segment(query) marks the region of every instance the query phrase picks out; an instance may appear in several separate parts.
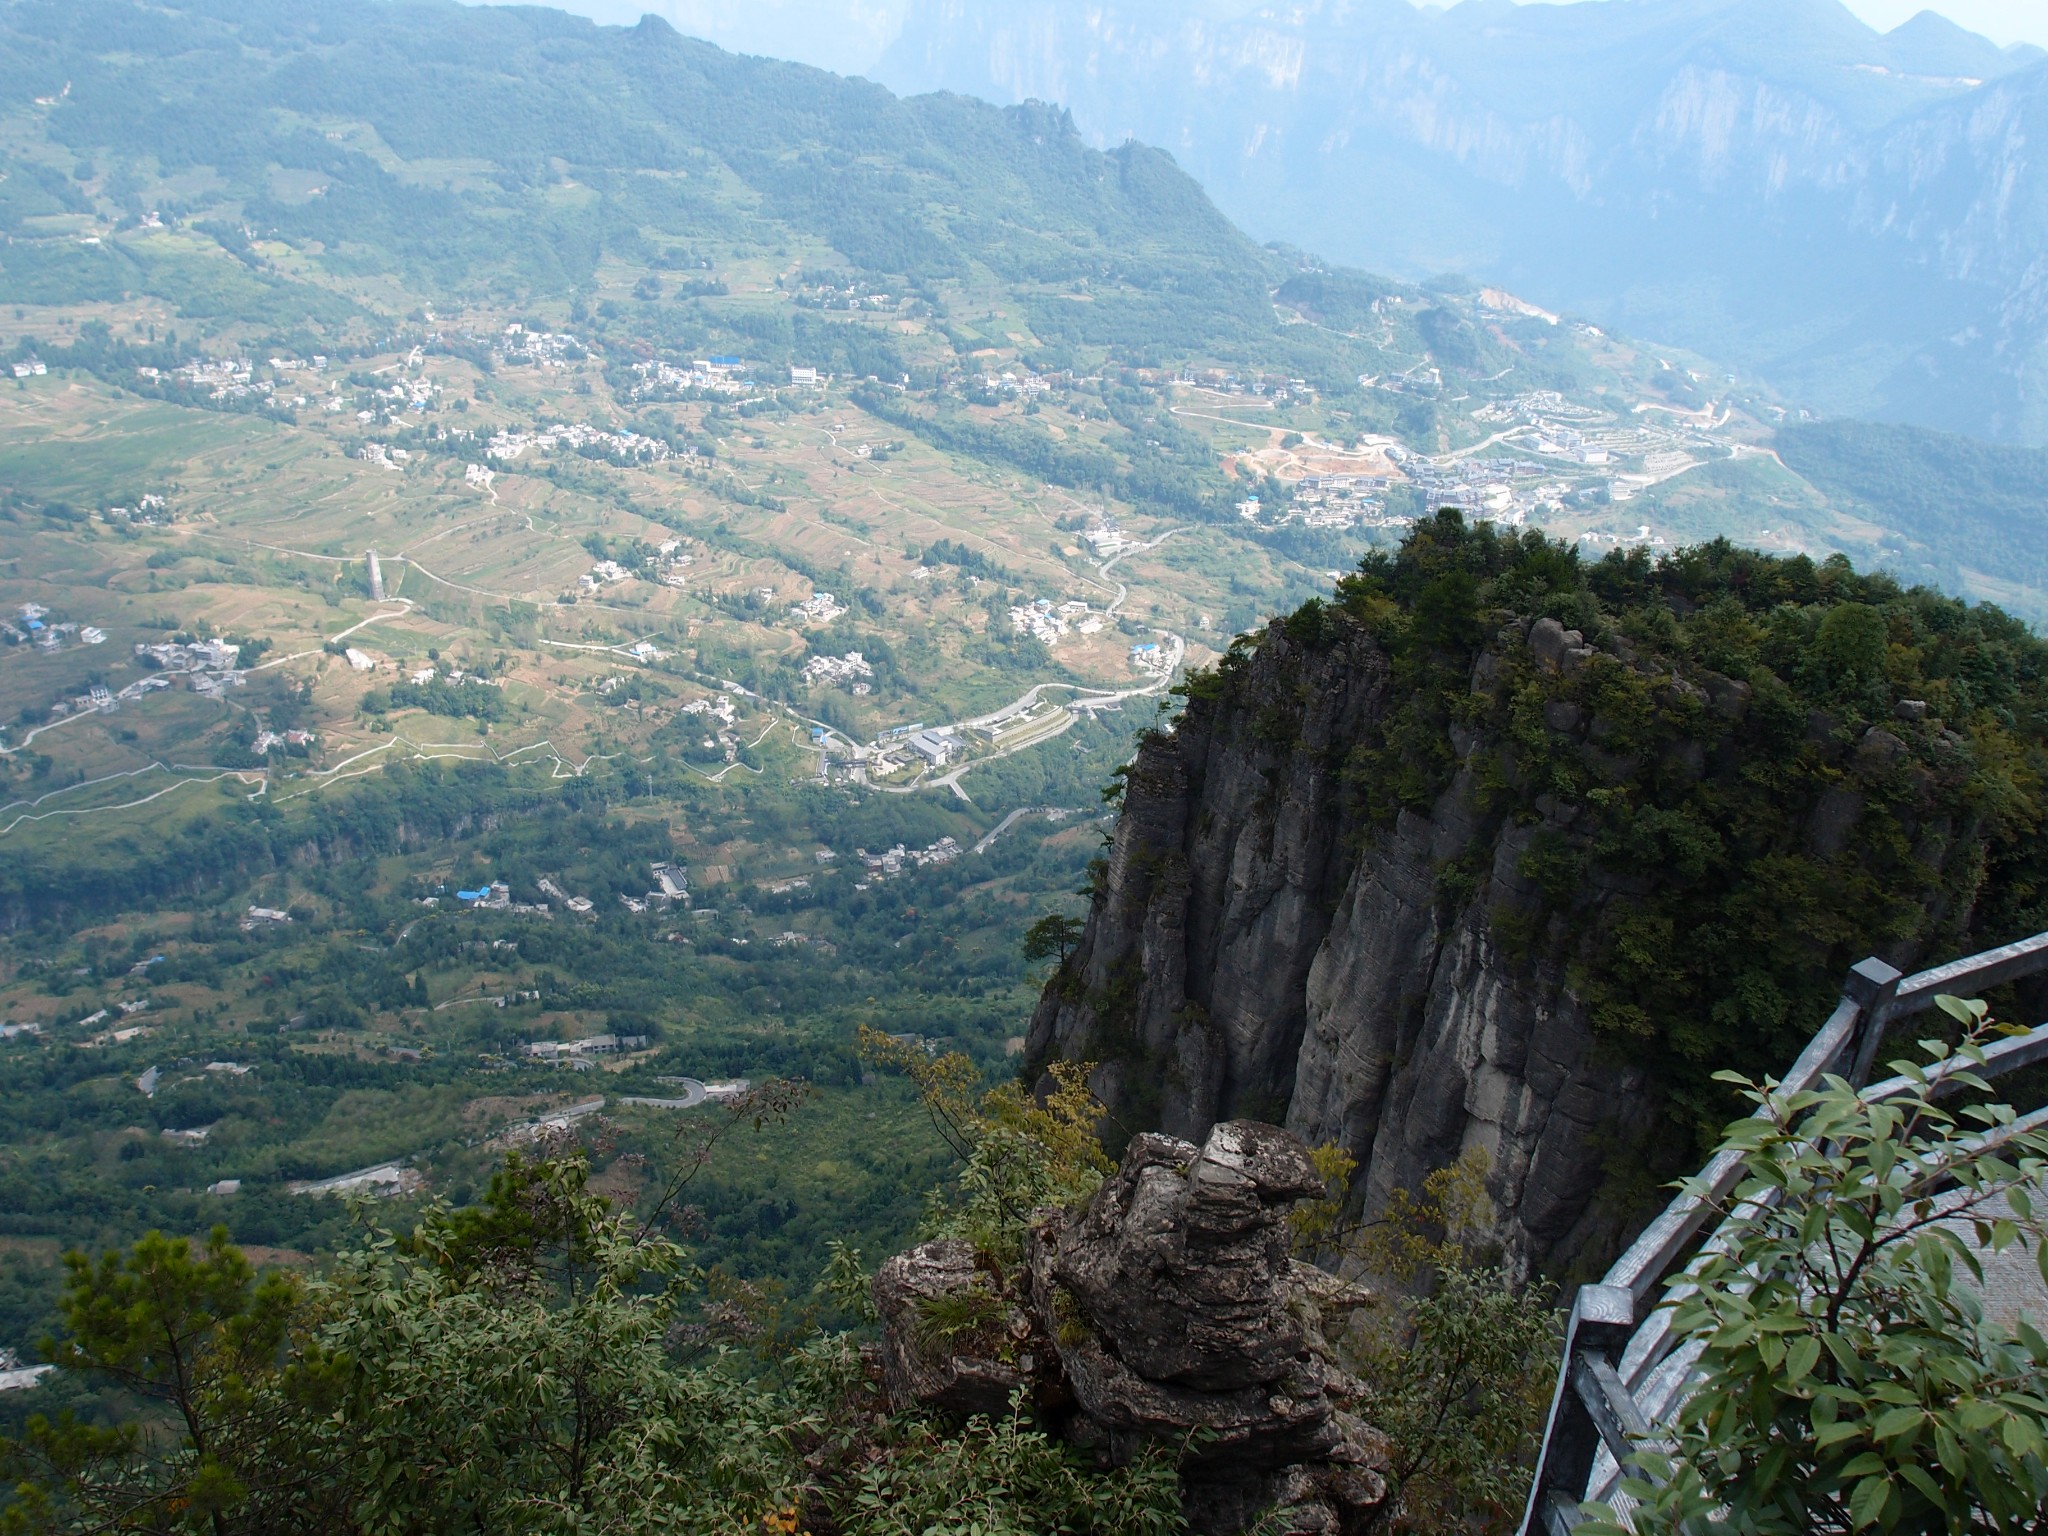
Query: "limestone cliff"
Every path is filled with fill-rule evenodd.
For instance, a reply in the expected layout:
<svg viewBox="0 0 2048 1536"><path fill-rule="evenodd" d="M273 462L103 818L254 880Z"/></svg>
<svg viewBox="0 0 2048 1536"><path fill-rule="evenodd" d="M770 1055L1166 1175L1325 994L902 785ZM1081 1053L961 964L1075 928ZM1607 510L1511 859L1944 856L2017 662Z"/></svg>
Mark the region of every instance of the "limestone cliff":
<svg viewBox="0 0 2048 1536"><path fill-rule="evenodd" d="M1197 1139L1232 1116L1280 1120L1309 1143L1340 1142L1360 1162L1354 1193L1369 1212L1476 1144L1489 1154L1502 1243L1514 1261L1562 1272L1601 1262L1664 1179L1690 1165L1701 1133L1736 1110L1706 1076L1723 1064L1768 1070L1818 1023L1845 965L1875 949L1900 962L1960 943L2002 845L1970 796L1972 746L1919 700L1865 688L1853 704L1815 711L1760 658L1744 682L1697 664L1676 641L1654 654L1598 603L1579 602L1601 644L1561 625L1475 604L1469 642L1418 637L1422 603L1388 601L1399 567L1268 629L1195 685L1178 725L1141 742L1081 942L1047 986L1028 1034L1027 1060L1088 1059L1117 1128ZM1695 606L1676 590L1637 608L1669 625Z"/></svg>

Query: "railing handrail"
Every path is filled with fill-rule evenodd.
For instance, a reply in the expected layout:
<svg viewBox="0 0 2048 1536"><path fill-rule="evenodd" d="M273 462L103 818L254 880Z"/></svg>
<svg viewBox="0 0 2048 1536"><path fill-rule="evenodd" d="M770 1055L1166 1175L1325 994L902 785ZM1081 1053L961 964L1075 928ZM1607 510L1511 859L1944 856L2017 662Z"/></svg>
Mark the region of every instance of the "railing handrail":
<svg viewBox="0 0 2048 1536"><path fill-rule="evenodd" d="M1982 991L2048 967L2048 931L2026 939L1924 971L1903 979L1898 985L1896 1001L1887 1019L1924 1010L1942 993L1954 994L1959 985Z"/></svg>
<svg viewBox="0 0 2048 1536"><path fill-rule="evenodd" d="M1747 1161L1742 1153L1726 1149L1709 1160L1697 1178L1702 1193L1681 1193L1643 1231L1597 1284L1580 1288L1567 1323L1559 1375L1519 1536L1566 1536L1576 1521L1596 1456L1603 1445L1621 1462L1650 1422L1635 1397L1672 1352L1669 1312L1658 1305L1666 1283L1691 1257L1723 1200L1738 1184ZM1881 959L1869 958L1852 968L1835 1011L1804 1048L1778 1086L1791 1093L1810 1089L1832 1073L1865 1084L1890 1023L1926 1009L1943 993L1980 992L2048 968L2048 932L2030 938L1905 976ZM1991 1077L2048 1059L2048 1022L2023 1035L2002 1040L1988 1048L1980 1076ZM1898 1077L1874 1086L1885 1097L1906 1090L1908 1080Z"/></svg>

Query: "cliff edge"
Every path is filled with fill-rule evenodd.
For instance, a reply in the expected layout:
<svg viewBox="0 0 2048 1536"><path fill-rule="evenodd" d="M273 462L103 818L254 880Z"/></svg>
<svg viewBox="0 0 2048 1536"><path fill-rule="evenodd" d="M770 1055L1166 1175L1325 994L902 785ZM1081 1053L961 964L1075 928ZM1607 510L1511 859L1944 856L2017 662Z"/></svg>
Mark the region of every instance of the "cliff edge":
<svg viewBox="0 0 2048 1536"><path fill-rule="evenodd" d="M1778 1067L1821 1020L1846 966L1874 951L1895 962L2000 940L2042 916L2035 794L2043 761L2044 646L2014 620L1830 563L1774 559L1719 544L1654 565L1641 553L1590 564L1538 535L1501 534L1446 513L1297 613L1238 643L1215 670L1189 679L1184 714L1140 743L1081 940L1047 984L1028 1033L1026 1061L1089 1060L1114 1130L1201 1139L1222 1119L1270 1119L1358 1158L1354 1195L1369 1215L1472 1147L1484 1149L1508 1260L1560 1274L1596 1265L1736 1107L1711 1071Z"/></svg>

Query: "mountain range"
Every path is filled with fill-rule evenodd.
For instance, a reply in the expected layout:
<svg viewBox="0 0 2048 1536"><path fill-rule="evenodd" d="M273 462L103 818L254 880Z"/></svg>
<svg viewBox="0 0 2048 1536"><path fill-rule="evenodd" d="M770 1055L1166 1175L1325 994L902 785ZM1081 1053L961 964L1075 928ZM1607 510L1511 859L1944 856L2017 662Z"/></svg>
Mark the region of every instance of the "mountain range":
<svg viewBox="0 0 2048 1536"><path fill-rule="evenodd" d="M2048 441L2048 170L2036 145L2048 106L2048 56L2030 47L2002 49L1929 13L1880 35L1834 0L1620 0L1560 7L1474 0L1440 12L1396 0L1316 0L1282 9L1222 0L1191 6L1151 0L1027 0L997 8L955 0L915 0L874 74L901 91L949 89L1007 102L1039 97L1069 107L1084 134L1103 144L1133 138L1167 147L1229 214L1257 236L1414 279L1451 271L1507 287L1543 306L1702 351L1754 371L1800 405L2018 441Z"/></svg>

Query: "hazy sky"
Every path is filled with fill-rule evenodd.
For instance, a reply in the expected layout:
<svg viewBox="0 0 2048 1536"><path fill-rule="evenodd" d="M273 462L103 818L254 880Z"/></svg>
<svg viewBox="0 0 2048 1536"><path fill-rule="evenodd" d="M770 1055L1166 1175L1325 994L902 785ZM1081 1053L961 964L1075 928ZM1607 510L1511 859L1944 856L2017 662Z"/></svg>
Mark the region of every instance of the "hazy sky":
<svg viewBox="0 0 2048 1536"><path fill-rule="evenodd" d="M629 23L648 11L664 16L681 30L742 51L771 54L853 73L871 66L895 35L907 0L680 0L541 0L606 22ZM2004 46L2022 40L2048 47L2048 0L1845 0L1849 8L1879 30L1889 30L1924 9L1932 9ZM1000 5L1004 0L968 0L973 4ZM1601 3L1597 0L1566 0L1570 3Z"/></svg>

